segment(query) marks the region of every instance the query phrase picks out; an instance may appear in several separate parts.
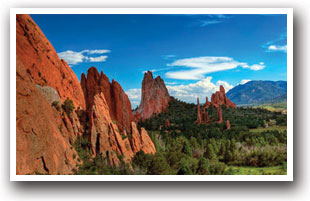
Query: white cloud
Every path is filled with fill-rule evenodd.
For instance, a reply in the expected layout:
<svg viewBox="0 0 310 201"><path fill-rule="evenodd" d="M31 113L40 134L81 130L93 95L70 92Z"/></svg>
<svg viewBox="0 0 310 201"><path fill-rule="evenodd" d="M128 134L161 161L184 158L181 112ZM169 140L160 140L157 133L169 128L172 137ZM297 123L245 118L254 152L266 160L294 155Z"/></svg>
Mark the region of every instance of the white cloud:
<svg viewBox="0 0 310 201"><path fill-rule="evenodd" d="M279 46L281 45L270 45L268 48L269 51L276 51L287 52L287 45Z"/></svg>
<svg viewBox="0 0 310 201"><path fill-rule="evenodd" d="M199 26L204 27L208 25L221 23L224 21L216 20L203 20L202 22L201 20L201 25Z"/></svg>
<svg viewBox="0 0 310 201"><path fill-rule="evenodd" d="M199 98L201 103L204 103L205 101L206 96L208 96L209 101L210 100L212 93L219 90L219 86L221 85L225 88L226 92L232 88L233 88L233 86L224 81L220 81L220 80L215 83L211 82L212 78L213 77L207 77L195 83L184 85L170 86L169 84L167 87L168 90L170 95L187 102L196 103L196 100L198 96Z"/></svg>
<svg viewBox="0 0 310 201"><path fill-rule="evenodd" d="M109 57L105 55L106 56L92 57L88 57L89 62L102 62L107 61L105 60Z"/></svg>
<svg viewBox="0 0 310 201"><path fill-rule="evenodd" d="M255 71L261 70L265 68L266 67L264 63L262 62L261 62L258 64L251 65L245 64L241 64L241 67L246 68L248 68Z"/></svg>
<svg viewBox="0 0 310 201"><path fill-rule="evenodd" d="M170 59L176 57L176 55L171 55L173 54L169 55L163 55L162 57L165 59Z"/></svg>
<svg viewBox="0 0 310 201"><path fill-rule="evenodd" d="M111 52L109 51L111 50L100 49L102 50L95 49L97 50L90 50L86 49L88 50L83 50L79 52L74 52L76 51L69 50L62 52L58 53L58 55L60 58L65 60L69 65L73 65L84 62L103 62L107 60L108 56L104 55L96 57L89 57L86 55L84 54L103 54Z"/></svg>
<svg viewBox="0 0 310 201"><path fill-rule="evenodd" d="M60 58L65 60L69 65L72 64L72 65L83 62L83 59L86 57L80 52L76 52L69 50L67 51L58 53L58 55Z"/></svg>
<svg viewBox="0 0 310 201"><path fill-rule="evenodd" d="M236 68L239 66L243 68L248 68L252 70L260 70L264 68L265 68L265 66L263 62L258 63L260 64L249 65L246 63L237 61L232 58L228 57L217 57L206 56L202 57L197 57L177 60L170 64L166 64L169 66L181 66L189 68L185 70L171 71L169 71L164 75L168 78L186 80L196 80L203 79L205 75L205 74L220 71L228 70Z"/></svg>
<svg viewBox="0 0 310 201"><path fill-rule="evenodd" d="M141 89L137 89L133 88L135 89L130 89L127 91L126 92L126 93L128 96L131 102L131 104L132 108L133 108L137 107L140 103L141 97Z"/></svg>
<svg viewBox="0 0 310 201"><path fill-rule="evenodd" d="M102 49L88 50L89 49L81 51L81 53L94 54L103 54L108 53L111 51L106 49Z"/></svg>
<svg viewBox="0 0 310 201"><path fill-rule="evenodd" d="M242 85L247 83L248 82L252 80L242 79L244 80L241 80L240 84Z"/></svg>

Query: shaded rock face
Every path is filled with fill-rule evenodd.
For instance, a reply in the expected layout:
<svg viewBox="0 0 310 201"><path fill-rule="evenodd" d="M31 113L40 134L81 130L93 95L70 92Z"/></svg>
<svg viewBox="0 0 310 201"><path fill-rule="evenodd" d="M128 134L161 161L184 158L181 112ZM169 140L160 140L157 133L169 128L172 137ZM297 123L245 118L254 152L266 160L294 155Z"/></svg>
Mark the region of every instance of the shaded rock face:
<svg viewBox="0 0 310 201"><path fill-rule="evenodd" d="M103 72L99 73L95 67L88 68L87 77L86 79L85 73L81 75L81 84L85 97L87 105L87 109L91 109L94 104L94 99L95 95L102 93L105 99L111 119L116 121L118 127L121 131L125 130L130 133L130 124L133 120L133 116L131 106L131 104L127 95L123 90L119 83L113 80L111 84L109 79Z"/></svg>
<svg viewBox="0 0 310 201"><path fill-rule="evenodd" d="M138 152L141 150L148 154L154 154L156 153L156 149L154 144L149 136L147 132L144 128L141 128L140 134L134 122L131 123L132 129L131 142L132 148L134 153Z"/></svg>
<svg viewBox="0 0 310 201"><path fill-rule="evenodd" d="M16 53L23 64L27 72L32 79L34 83L43 86L49 86L55 89L58 93L62 101L66 100L68 98L72 100L76 108L80 107L85 109L86 106L83 92L77 77L72 70L64 60L60 60L55 50L51 44L40 29L35 23L29 15L16 15Z"/></svg>
<svg viewBox="0 0 310 201"><path fill-rule="evenodd" d="M99 93L94 96L92 108L88 110L89 114L89 125L91 148L91 152L93 156L106 154L106 151L115 152L119 154L124 156L125 161L129 161L132 156L133 156L133 152L129 143L123 139L128 137L125 132L121 134L116 124L112 120L110 114L108 105L106 101L103 93ZM114 158L116 166L118 163Z"/></svg>
<svg viewBox="0 0 310 201"><path fill-rule="evenodd" d="M110 164L114 165L118 165L119 161L115 157L112 159L107 156L114 156L116 153L124 156L124 161L128 163L135 153L142 150L146 153L154 154L156 151L155 147L147 132L142 127L140 134L138 130L135 123L131 121L131 138L127 135L126 131L120 131L117 126L113 121L110 115L109 108L103 93L95 95L93 104L92 108L88 110L89 114L89 124L91 148L91 152L93 157L97 155L101 155L104 157L108 157Z"/></svg>
<svg viewBox="0 0 310 201"><path fill-rule="evenodd" d="M221 84L220 89L220 90L212 94L211 98L211 102L208 101L208 97L206 97L206 103L204 104L202 109L201 109L199 101L199 98L197 98L197 118L196 122L197 124L201 124L212 123L210 120L208 113L209 112L205 110L209 108L210 107L214 107L217 109L217 113L218 119L217 123L223 123L222 112L221 106L224 105L227 107L236 108L236 104L232 103L226 96L224 87Z"/></svg>
<svg viewBox="0 0 310 201"><path fill-rule="evenodd" d="M36 87L36 83L28 73L21 60L17 55L16 78L16 160L16 174L34 174L38 173L45 174L72 174L79 163L78 160L78 156L71 143L76 137L75 133L72 130L72 124L69 118L67 122L63 121L61 113L54 107L52 107L48 100L40 90Z"/></svg>
<svg viewBox="0 0 310 201"><path fill-rule="evenodd" d="M152 115L161 113L164 110L168 107L168 104L170 100L170 96L163 80L159 76L154 79L151 71L149 71L144 74L144 78L142 83L141 102L139 106L137 111L135 111L135 119L139 121L140 120L144 121L146 119L150 118Z"/></svg>

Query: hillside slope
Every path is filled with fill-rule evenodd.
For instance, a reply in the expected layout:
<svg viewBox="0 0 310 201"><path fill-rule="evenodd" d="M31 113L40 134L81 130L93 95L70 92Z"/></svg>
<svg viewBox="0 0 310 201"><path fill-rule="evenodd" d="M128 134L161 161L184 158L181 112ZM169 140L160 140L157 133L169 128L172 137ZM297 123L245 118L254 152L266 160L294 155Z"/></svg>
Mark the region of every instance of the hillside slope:
<svg viewBox="0 0 310 201"><path fill-rule="evenodd" d="M227 92L227 97L232 101L238 105L253 105L265 103L277 103L286 101L287 93L287 82L285 81L250 81L245 84L236 86Z"/></svg>

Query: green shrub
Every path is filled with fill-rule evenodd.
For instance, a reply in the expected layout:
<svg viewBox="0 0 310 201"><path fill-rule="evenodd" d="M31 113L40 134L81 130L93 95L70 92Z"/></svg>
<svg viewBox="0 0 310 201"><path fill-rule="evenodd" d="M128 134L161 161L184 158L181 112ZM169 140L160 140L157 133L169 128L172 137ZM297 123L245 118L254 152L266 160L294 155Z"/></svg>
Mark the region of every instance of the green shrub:
<svg viewBox="0 0 310 201"><path fill-rule="evenodd" d="M54 106L59 112L60 108L59 101L53 101L52 104L53 108Z"/></svg>
<svg viewBox="0 0 310 201"><path fill-rule="evenodd" d="M64 102L62 106L63 110L65 111L68 116L70 116L72 112L73 112L75 108L72 100L68 98L64 101Z"/></svg>

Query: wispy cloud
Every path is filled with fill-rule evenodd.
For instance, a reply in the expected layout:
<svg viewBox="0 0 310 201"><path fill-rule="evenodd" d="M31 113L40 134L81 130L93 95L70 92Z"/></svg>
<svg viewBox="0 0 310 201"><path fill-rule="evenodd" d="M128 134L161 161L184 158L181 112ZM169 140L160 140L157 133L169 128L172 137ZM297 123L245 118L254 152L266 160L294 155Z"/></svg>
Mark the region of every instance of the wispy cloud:
<svg viewBox="0 0 310 201"><path fill-rule="evenodd" d="M269 41L261 46L263 47L261 48L264 48L266 52L282 52L286 53L287 51L287 44L286 46L287 35L288 34L284 33L282 34L277 38L275 40ZM279 45L280 44L282 45Z"/></svg>
<svg viewBox="0 0 310 201"><path fill-rule="evenodd" d="M109 51L111 50L104 49L100 49L90 50L86 49L86 50L81 51L81 53L94 54L103 54L111 52Z"/></svg>
<svg viewBox="0 0 310 201"><path fill-rule="evenodd" d="M177 60L172 63L166 65L174 67L175 66L187 67L183 70L171 71L166 72L165 75L168 78L184 80L198 80L204 78L205 74L219 71L223 71L237 68L238 67L247 68L251 70L255 70L255 71L264 69L266 67L264 63L260 62L259 64L249 65L248 63L242 62L237 61L232 58L228 57L217 57L206 56L202 57L197 57Z"/></svg>
<svg viewBox="0 0 310 201"><path fill-rule="evenodd" d="M163 58L167 60L167 59L171 59L177 56L175 55L169 54L171 55L162 55Z"/></svg>
<svg viewBox="0 0 310 201"><path fill-rule="evenodd" d="M224 21L216 20L202 20L201 23L201 25L199 26L204 27L208 25L221 23Z"/></svg>
<svg viewBox="0 0 310 201"><path fill-rule="evenodd" d="M206 15L207 17L207 19L200 20L200 26L203 27L214 24L217 24L225 22L225 20L229 19L230 17L228 15L220 14L210 14Z"/></svg>
<svg viewBox="0 0 310 201"><path fill-rule="evenodd" d="M285 52L286 54L287 50L287 45L279 46L281 45L270 45L268 48L269 51L276 51Z"/></svg>
<svg viewBox="0 0 310 201"><path fill-rule="evenodd" d="M229 15L221 14L208 14L207 16L211 18L226 19L231 17Z"/></svg>
<svg viewBox="0 0 310 201"><path fill-rule="evenodd" d="M218 90L220 85L224 85L223 86L227 92L229 90L234 87L225 81L220 80L215 83L212 82L212 77L206 77L197 82L185 85L178 85L174 86L168 85L167 88L169 92L169 94L175 97L184 101L189 102L195 103L196 102L196 98L199 97L202 102L204 101L206 96L208 96L210 101L210 99L212 94L213 93Z"/></svg>
<svg viewBox="0 0 310 201"><path fill-rule="evenodd" d="M104 55L102 55L101 54L109 53L110 51L111 50L101 49L90 50L86 49L78 52L70 50L58 53L58 56L62 59L63 59L70 65L75 65L79 63L86 62L103 62L107 60L108 56ZM92 55L95 54L99 54L100 56L94 57L90 57L87 55Z"/></svg>

